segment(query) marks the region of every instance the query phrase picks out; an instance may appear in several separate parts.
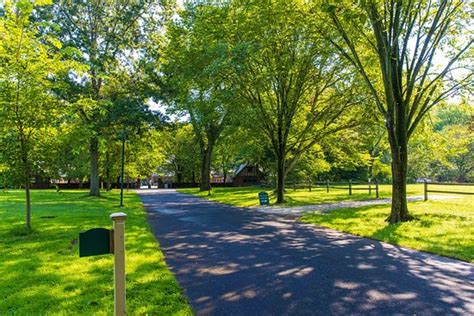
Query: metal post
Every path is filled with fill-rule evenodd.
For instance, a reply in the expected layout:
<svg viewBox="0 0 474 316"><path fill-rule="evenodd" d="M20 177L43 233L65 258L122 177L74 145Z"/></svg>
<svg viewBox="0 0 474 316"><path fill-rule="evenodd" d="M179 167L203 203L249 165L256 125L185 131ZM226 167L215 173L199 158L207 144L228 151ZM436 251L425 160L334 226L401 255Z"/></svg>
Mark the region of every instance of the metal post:
<svg viewBox="0 0 474 316"><path fill-rule="evenodd" d="M379 199L379 187L378 182L379 181L375 180L375 185L376 195L376 199Z"/></svg>
<svg viewBox="0 0 474 316"><path fill-rule="evenodd" d="M428 183L426 179L424 179L424 201L427 201L428 199Z"/></svg>
<svg viewBox="0 0 474 316"><path fill-rule="evenodd" d="M329 192L329 180L326 180L326 188L328 194Z"/></svg>
<svg viewBox="0 0 474 316"><path fill-rule="evenodd" d="M125 133L123 133L122 138L122 151L121 156L122 154L121 168L121 172L120 191L120 207L123 207L123 198L124 180L124 176L125 150L125 143L126 139L125 137Z"/></svg>
<svg viewBox="0 0 474 316"><path fill-rule="evenodd" d="M114 310L114 315L119 316L126 315L126 283L125 260L125 221L128 215L120 212L111 214L110 217L113 221L114 233L113 232L114 240Z"/></svg>
<svg viewBox="0 0 474 316"><path fill-rule="evenodd" d="M350 179L349 182L349 195L352 195L352 179Z"/></svg>
<svg viewBox="0 0 474 316"><path fill-rule="evenodd" d="M372 193L371 183L371 179L368 179L368 185L369 195L373 194Z"/></svg>

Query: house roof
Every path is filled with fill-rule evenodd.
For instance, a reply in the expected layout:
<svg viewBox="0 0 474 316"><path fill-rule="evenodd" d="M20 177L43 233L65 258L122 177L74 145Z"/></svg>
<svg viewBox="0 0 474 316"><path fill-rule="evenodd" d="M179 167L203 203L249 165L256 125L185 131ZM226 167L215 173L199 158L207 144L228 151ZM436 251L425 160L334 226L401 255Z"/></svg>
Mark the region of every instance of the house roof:
<svg viewBox="0 0 474 316"><path fill-rule="evenodd" d="M248 164L249 163L243 163L245 164L241 164L234 173L234 177L238 176L238 174L244 170L246 166L247 168Z"/></svg>

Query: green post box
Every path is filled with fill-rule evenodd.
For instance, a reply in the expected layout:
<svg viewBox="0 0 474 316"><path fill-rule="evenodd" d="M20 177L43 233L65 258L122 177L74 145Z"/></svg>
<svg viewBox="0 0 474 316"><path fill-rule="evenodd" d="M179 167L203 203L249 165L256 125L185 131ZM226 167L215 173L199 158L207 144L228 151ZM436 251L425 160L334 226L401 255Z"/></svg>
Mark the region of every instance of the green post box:
<svg viewBox="0 0 474 316"><path fill-rule="evenodd" d="M108 254L113 253L113 230L109 230L104 228L94 228L84 232L79 233L79 253L80 257L95 256L95 255Z"/></svg>

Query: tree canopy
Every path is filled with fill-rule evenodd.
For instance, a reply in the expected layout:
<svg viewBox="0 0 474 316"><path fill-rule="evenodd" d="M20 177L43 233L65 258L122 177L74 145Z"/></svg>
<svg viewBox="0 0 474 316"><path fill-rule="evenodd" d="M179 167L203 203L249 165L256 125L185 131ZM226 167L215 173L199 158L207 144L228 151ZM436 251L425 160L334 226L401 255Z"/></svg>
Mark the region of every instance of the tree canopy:
<svg viewBox="0 0 474 316"><path fill-rule="evenodd" d="M89 187L89 195L99 196L101 186L108 190L122 180L120 154L123 143L126 149L124 177L129 184L153 177L181 186L190 185L209 190L217 177L222 185L230 184L235 171L243 165L252 166L263 179L263 183L274 187L278 203L285 203L285 182L357 179L392 183L393 199L389 223L395 223L412 219L407 207L406 182L429 178L444 181L474 181L472 78L472 5L464 0L336 1L272 0L264 3L247 1L187 1L183 4L166 1L86 1L10 0L0 10L0 184L1 188L22 187L26 192L26 226L31 227L30 188L63 184Z"/></svg>

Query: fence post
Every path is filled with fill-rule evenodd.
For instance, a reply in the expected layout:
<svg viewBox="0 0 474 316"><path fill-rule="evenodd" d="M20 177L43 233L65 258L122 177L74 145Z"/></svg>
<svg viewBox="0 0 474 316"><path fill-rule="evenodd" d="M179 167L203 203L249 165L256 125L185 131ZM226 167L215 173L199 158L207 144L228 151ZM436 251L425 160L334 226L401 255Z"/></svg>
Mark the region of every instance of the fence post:
<svg viewBox="0 0 474 316"><path fill-rule="evenodd" d="M296 191L296 182L294 182L293 185L294 191Z"/></svg>
<svg viewBox="0 0 474 316"><path fill-rule="evenodd" d="M352 195L352 179L349 179L349 195Z"/></svg>
<svg viewBox="0 0 474 316"><path fill-rule="evenodd" d="M125 262L125 221L128 216L124 213L114 213L109 216L113 220L114 232L113 234L114 238L114 283L114 315L126 315L126 285Z"/></svg>
<svg viewBox="0 0 474 316"><path fill-rule="evenodd" d="M369 195L373 194L372 193L371 183L371 179L368 179L368 185Z"/></svg>
<svg viewBox="0 0 474 316"><path fill-rule="evenodd" d="M328 194L329 192L329 180L326 180L326 188Z"/></svg>
<svg viewBox="0 0 474 316"><path fill-rule="evenodd" d="M379 181L375 180L375 185L376 195L376 199L379 199L379 187L378 182Z"/></svg>
<svg viewBox="0 0 474 316"><path fill-rule="evenodd" d="M426 179L424 179L424 201L427 201L428 199L428 183Z"/></svg>
<svg viewBox="0 0 474 316"><path fill-rule="evenodd" d="M309 180L309 191L310 193L312 189L311 184L311 180Z"/></svg>

